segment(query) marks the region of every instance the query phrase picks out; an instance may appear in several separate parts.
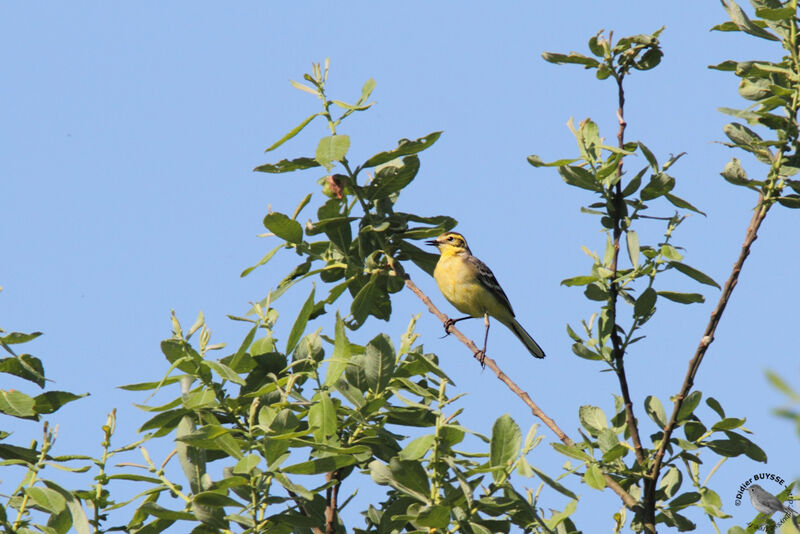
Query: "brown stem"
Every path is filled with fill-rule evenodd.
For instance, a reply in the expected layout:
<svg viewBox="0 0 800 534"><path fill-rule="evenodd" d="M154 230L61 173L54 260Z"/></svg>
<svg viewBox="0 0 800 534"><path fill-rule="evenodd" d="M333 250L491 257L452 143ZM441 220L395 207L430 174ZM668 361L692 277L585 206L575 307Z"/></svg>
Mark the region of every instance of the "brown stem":
<svg viewBox="0 0 800 534"><path fill-rule="evenodd" d="M340 485L338 470L328 473L326 477L328 481L334 480L337 482L332 486L326 490L327 505L325 512L326 527L325 534L335 534L336 530L336 525L338 492Z"/></svg>
<svg viewBox="0 0 800 534"><path fill-rule="evenodd" d="M664 435L654 458L653 464L649 474L650 483L646 489L645 496L645 508L651 517L645 519L645 523L654 522L655 506L655 488L665 452L673 432L677 426L677 417L684 400L694 385L694 378L709 346L713 342L715 332L725 308L738 281L740 273L744 263L750 252L751 246L758 237L757 233L772 203L764 202L764 196L760 195L745 236L739 256L734 264L730 275L722 289L722 293L716 307L712 312L697 349L689 364L681 389L675 397L673 409L669 421L664 429Z"/></svg>
<svg viewBox="0 0 800 534"><path fill-rule="evenodd" d="M525 391L524 391L504 373L500 370L495 361L482 353L475 344L455 327L450 326L448 331L466 346L472 353L476 360L480 361L483 355L483 363L493 371L499 379L529 407L533 415L537 417L544 422L546 426L552 430L565 445L571 446L575 443L566 435L554 421L544 413ZM449 318L437 308L418 286L416 286L407 274L403 274L405 285L426 305L430 312L438 318L444 325L448 324ZM606 485L621 498L626 507L632 509L637 505L637 501L609 475L604 474Z"/></svg>
<svg viewBox="0 0 800 534"><path fill-rule="evenodd" d="M614 369L617 376L623 400L627 426L633 443L637 464L642 465L645 459L638 429L638 424L633 409L633 405L628 385L624 363L624 349L616 326L617 322L616 312L619 289L616 281L620 243L622 233L621 218L624 206L624 198L622 194L621 182L623 159L620 158L616 171L618 177L613 194L613 201L616 212L614 219L613 238L614 252L611 267L612 274L609 299L609 311L611 316L612 326L611 338L614 358L615 362ZM623 86L623 75L618 75L616 79L618 88L618 106L617 115L619 127L617 135L619 149L624 149L624 135L627 124L624 117L625 96Z"/></svg>

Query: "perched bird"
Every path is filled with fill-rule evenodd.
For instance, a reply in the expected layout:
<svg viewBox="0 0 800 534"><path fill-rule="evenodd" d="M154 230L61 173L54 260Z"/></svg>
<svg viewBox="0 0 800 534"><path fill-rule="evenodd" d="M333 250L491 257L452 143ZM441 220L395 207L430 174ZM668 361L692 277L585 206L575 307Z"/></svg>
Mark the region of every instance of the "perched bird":
<svg viewBox="0 0 800 534"><path fill-rule="evenodd" d="M779 499L768 492L759 485L755 484L747 488L752 505L758 512L767 514L771 517L776 511L794 516L797 512L782 503Z"/></svg>
<svg viewBox="0 0 800 534"><path fill-rule="evenodd" d="M445 326L446 333L453 324L464 319L484 317L486 331L481 359L485 357L489 326L489 316L498 320L513 332L522 342L532 355L538 358L545 358L545 353L532 337L526 332L516 319L508 298L491 271L486 265L472 254L463 236L455 232L447 232L425 243L439 248L440 256L434 271L434 278L445 298L459 311L468 316L449 321Z"/></svg>

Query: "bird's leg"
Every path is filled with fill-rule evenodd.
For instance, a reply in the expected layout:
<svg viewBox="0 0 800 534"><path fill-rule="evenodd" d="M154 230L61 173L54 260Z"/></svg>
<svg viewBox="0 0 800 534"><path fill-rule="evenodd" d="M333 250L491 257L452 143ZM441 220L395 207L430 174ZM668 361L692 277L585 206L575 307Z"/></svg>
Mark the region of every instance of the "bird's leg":
<svg viewBox="0 0 800 534"><path fill-rule="evenodd" d="M473 318L472 316L467 316L456 319L453 319L449 318L445 321L444 325L445 333L445 337L450 334L450 328L460 321Z"/></svg>
<svg viewBox="0 0 800 534"><path fill-rule="evenodd" d="M478 352L478 358L482 368L485 367L486 349L488 340L489 326L490 326L489 317L488 313L484 313L485 333L484 344L483 349Z"/></svg>

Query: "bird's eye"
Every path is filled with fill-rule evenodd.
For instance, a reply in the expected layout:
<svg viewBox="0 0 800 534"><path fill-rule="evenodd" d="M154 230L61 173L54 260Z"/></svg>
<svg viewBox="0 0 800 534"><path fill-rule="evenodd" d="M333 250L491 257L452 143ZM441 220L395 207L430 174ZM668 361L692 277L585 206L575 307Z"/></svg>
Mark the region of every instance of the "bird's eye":
<svg viewBox="0 0 800 534"><path fill-rule="evenodd" d="M454 241L454 237L452 236L448 236L447 240L451 242Z"/></svg>

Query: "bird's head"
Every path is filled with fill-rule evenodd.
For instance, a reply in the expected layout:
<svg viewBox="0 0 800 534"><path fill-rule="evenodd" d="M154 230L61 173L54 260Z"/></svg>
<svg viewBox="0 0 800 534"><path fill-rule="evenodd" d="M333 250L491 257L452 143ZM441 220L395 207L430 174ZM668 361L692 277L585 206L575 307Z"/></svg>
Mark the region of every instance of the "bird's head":
<svg viewBox="0 0 800 534"><path fill-rule="evenodd" d="M426 244L437 247L442 254L448 254L471 253L465 239L462 235L456 232L447 232L438 236L437 239L426 241Z"/></svg>

